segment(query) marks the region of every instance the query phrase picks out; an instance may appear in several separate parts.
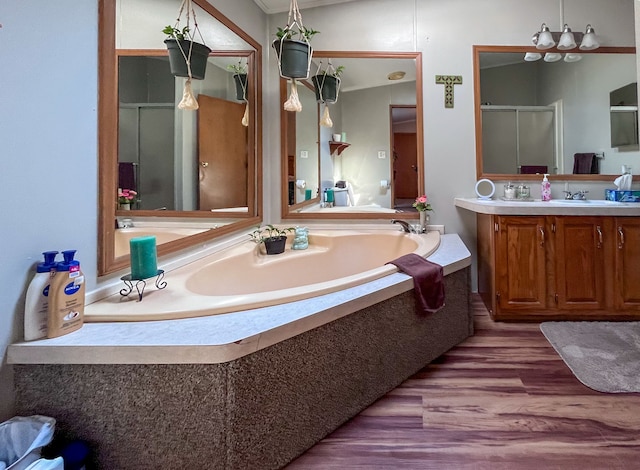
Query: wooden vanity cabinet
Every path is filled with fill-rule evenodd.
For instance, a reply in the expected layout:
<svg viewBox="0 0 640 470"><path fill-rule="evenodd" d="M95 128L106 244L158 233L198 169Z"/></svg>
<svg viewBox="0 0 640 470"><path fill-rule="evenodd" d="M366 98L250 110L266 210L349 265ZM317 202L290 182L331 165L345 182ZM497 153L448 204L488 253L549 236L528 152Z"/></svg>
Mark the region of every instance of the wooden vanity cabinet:
<svg viewBox="0 0 640 470"><path fill-rule="evenodd" d="M614 290L615 300L615 306L618 310L635 311L640 318L640 218L628 217L616 217L614 229L615 231L615 286Z"/></svg>
<svg viewBox="0 0 640 470"><path fill-rule="evenodd" d="M545 222L545 217L505 217L498 217L494 228L496 232L495 249L496 301L499 311L525 311L546 309L546 274L545 251L546 247Z"/></svg>
<svg viewBox="0 0 640 470"><path fill-rule="evenodd" d="M549 217L551 224L551 231L554 241L554 248L553 259L556 265L549 268L555 268L555 288L553 298L554 307L560 310L578 310L584 313L593 310L602 310L606 308L605 297L605 292L611 290L611 285L607 288L606 284L611 284L612 279L605 275L607 267L605 263L605 259L612 259L611 248L612 244L610 240L612 231L610 225L611 220L603 217L590 217L586 216L574 217Z"/></svg>
<svg viewBox="0 0 640 470"><path fill-rule="evenodd" d="M582 216L506 216L478 214L478 290L494 320L628 319L637 314L640 318L640 219L632 217Z"/></svg>

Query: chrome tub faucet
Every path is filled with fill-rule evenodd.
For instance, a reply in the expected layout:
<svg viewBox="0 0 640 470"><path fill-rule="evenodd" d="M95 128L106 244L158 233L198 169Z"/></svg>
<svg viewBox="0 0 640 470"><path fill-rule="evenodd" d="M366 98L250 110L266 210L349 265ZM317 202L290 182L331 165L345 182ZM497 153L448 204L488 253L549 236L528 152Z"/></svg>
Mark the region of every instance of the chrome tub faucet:
<svg viewBox="0 0 640 470"><path fill-rule="evenodd" d="M404 232L409 233L418 233L412 225L407 222L403 220L396 219L392 219L391 222L393 224L397 223L397 224L401 225Z"/></svg>

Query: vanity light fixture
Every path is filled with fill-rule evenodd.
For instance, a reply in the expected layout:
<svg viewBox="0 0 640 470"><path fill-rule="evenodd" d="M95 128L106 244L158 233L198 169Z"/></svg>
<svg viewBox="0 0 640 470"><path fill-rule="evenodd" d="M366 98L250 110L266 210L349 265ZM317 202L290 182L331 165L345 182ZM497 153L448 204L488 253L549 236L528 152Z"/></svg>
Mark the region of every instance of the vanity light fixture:
<svg viewBox="0 0 640 470"><path fill-rule="evenodd" d="M581 60L582 56L576 52L568 52L577 48L580 43L579 50L592 50L597 49L600 45L596 38L594 28L589 23L586 27L585 33L573 33L570 27L564 21L564 0L559 0L560 6L560 24L563 25L561 32L551 32L546 23L542 23L540 30L533 35L532 41L538 50L549 50L555 47L559 51L567 51L564 57L564 61L569 63ZM549 62L555 62L563 59L562 54L556 51L549 51L544 56L544 61ZM529 61L539 60L543 56L539 53L531 52L526 54L524 60Z"/></svg>
<svg viewBox="0 0 640 470"><path fill-rule="evenodd" d="M587 24L585 33L573 33L570 27L564 21L564 0L559 0L560 12L560 20L559 24L563 26L561 32L551 32L546 23L542 23L540 30L533 35L532 41L538 50L545 50L550 49L556 46L558 50L563 51L575 49L580 44L579 49L584 50L592 50L597 49L600 45L596 38L594 29L591 24Z"/></svg>
<svg viewBox="0 0 640 470"><path fill-rule="evenodd" d="M551 32L546 24L543 23L540 31L535 33L531 40L538 50L545 50L553 48L557 43L557 50L571 50L576 48L579 41L580 43L579 50L596 50L600 45L596 38L595 31L590 24L586 25L586 33L573 33L566 23L562 32Z"/></svg>
<svg viewBox="0 0 640 470"><path fill-rule="evenodd" d="M544 61L549 63L554 62L560 61L563 57L561 53L555 52L547 52L544 56ZM564 56L564 62L570 63L577 62L582 59L582 55L580 53L572 52L567 52ZM535 52L527 52L524 57L524 61L531 62L539 60L543 58L542 54Z"/></svg>

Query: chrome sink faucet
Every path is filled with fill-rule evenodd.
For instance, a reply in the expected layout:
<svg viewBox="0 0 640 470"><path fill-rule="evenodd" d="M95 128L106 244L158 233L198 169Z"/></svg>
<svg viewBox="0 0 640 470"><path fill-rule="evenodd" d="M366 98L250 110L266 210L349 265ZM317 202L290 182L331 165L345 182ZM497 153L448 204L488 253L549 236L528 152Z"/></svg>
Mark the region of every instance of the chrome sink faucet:
<svg viewBox="0 0 640 470"><path fill-rule="evenodd" d="M403 220L396 219L392 219L390 223L394 224L396 223L401 225L404 232L411 233L417 233L413 226L407 222Z"/></svg>
<svg viewBox="0 0 640 470"><path fill-rule="evenodd" d="M588 193L589 192L585 190L581 190L574 193L572 193L566 190L562 192L566 193L565 194L565 200L586 200L586 193Z"/></svg>

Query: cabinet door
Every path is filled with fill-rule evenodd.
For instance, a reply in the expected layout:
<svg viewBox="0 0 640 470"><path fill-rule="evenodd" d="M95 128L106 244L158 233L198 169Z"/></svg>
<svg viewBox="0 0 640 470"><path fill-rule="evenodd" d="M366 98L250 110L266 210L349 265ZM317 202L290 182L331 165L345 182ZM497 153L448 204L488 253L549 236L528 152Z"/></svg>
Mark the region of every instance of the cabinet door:
<svg viewBox="0 0 640 470"><path fill-rule="evenodd" d="M616 239L615 262L616 282L615 287L616 305L617 309L640 310L640 218L632 217L616 217L615 221Z"/></svg>
<svg viewBox="0 0 640 470"><path fill-rule="evenodd" d="M496 256L496 287L497 311L514 310L541 310L546 308L545 248L546 241L545 224L545 217L525 216L518 216L510 217L497 217Z"/></svg>
<svg viewBox="0 0 640 470"><path fill-rule="evenodd" d="M568 217L554 217L555 235L556 295L555 299L558 308L565 310L586 310L590 309L601 310L605 308L605 235L604 218L598 217Z"/></svg>

